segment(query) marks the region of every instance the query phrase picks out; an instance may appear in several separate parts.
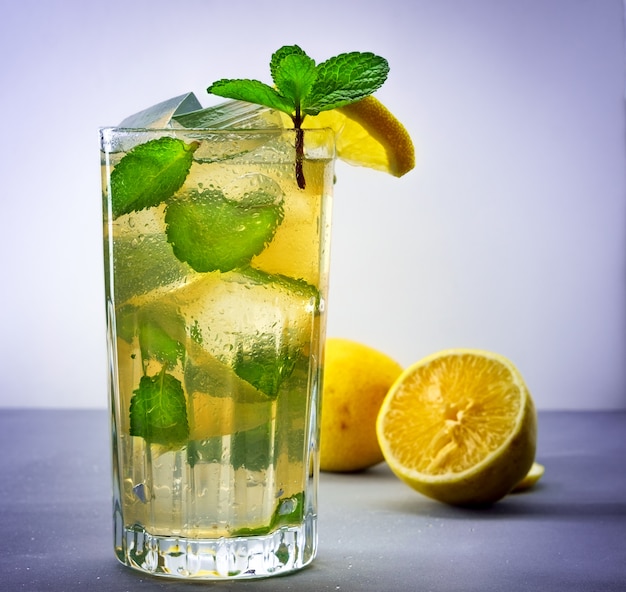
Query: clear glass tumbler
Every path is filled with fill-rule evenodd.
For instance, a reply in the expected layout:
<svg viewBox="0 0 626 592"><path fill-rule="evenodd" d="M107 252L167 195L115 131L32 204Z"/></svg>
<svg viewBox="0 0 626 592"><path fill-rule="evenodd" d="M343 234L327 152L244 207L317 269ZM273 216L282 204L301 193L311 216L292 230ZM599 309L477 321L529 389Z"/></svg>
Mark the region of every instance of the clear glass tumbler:
<svg viewBox="0 0 626 592"><path fill-rule="evenodd" d="M329 264L330 217L334 169L334 139L330 130L306 130L303 143L293 130L275 129L258 130L136 129L104 128L101 137L106 294L113 456L114 550L121 563L155 575L196 579L252 578L284 573L308 565L316 555L319 410Z"/></svg>

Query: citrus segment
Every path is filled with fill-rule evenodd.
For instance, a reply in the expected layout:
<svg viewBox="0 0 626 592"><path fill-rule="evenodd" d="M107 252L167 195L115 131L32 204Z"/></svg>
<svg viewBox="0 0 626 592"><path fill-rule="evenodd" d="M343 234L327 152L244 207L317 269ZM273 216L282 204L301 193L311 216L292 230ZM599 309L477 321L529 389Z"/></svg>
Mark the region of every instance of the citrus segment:
<svg viewBox="0 0 626 592"><path fill-rule="evenodd" d="M346 118L344 129L340 137L340 157L353 164L369 166L385 171L397 177L401 177L415 167L414 145L406 129L384 105L371 95L360 101L338 109ZM381 147L385 154L378 157L381 159L376 163L375 159ZM359 137L361 128L368 137Z"/></svg>
<svg viewBox="0 0 626 592"><path fill-rule="evenodd" d="M515 486L512 492L519 492L524 491L533 487L539 480L543 475L545 471L545 467L539 463L534 462L526 476Z"/></svg>
<svg viewBox="0 0 626 592"><path fill-rule="evenodd" d="M400 177L415 167L415 155L414 146L407 130L397 119L379 100L371 95L359 101L333 110L323 111L315 116L307 115L302 125L304 129L331 128L336 133L336 149L338 158L353 165L366 167L378 170ZM285 126L290 127L292 123L288 115L282 114Z"/></svg>
<svg viewBox="0 0 626 592"><path fill-rule="evenodd" d="M534 460L536 441L536 414L531 397L520 373L508 359L493 353L475 350L448 350L425 358L404 371L389 391L381 407L377 421L377 434L384 456L393 472L417 491L444 502L464 505L493 503L507 494L526 476Z"/></svg>

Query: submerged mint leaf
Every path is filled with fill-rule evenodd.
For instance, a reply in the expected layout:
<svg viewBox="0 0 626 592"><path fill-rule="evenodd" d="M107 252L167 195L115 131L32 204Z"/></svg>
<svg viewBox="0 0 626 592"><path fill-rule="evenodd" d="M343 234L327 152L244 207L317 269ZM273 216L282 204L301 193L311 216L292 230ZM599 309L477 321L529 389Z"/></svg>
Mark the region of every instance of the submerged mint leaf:
<svg viewBox="0 0 626 592"><path fill-rule="evenodd" d="M292 278L282 274L273 274L249 266L240 269L240 274L256 284L277 286L303 298L309 298L316 312L319 313L319 308L321 297L319 290L314 285L310 284L303 279Z"/></svg>
<svg viewBox="0 0 626 592"><path fill-rule="evenodd" d="M333 109L347 105L362 99L371 94L385 82L389 71L389 66L387 60L372 53L353 52L338 55L322 63L317 66L317 79L303 106L303 110L306 114L315 115L321 111Z"/></svg>
<svg viewBox="0 0 626 592"><path fill-rule="evenodd" d="M189 434L185 397L181 382L171 375L163 371L154 376L141 376L139 387L134 392L130 406L130 435L142 437L149 443L165 445L177 444L188 438Z"/></svg>
<svg viewBox="0 0 626 592"><path fill-rule="evenodd" d="M143 361L152 359L157 360L168 368L176 366L178 360L183 360L185 353L185 349L182 343L174 337L174 333L179 334L183 332L185 327L183 318L176 315L165 315L161 312L159 318L141 318L138 334L141 353ZM170 325L177 324L173 331Z"/></svg>
<svg viewBox="0 0 626 592"><path fill-rule="evenodd" d="M183 184L189 172L195 151L199 146L198 141L187 144L181 140L170 137L162 137L136 146L123 157L111 173L111 199L113 215L115 217L157 205L170 198Z"/></svg>
<svg viewBox="0 0 626 592"><path fill-rule="evenodd" d="M208 189L186 196L186 200L177 200L168 204L165 217L167 237L177 258L188 263L195 271L206 272L219 270L223 272L246 265L255 255L259 254L272 239L276 229L283 219L283 208L282 201L276 202L276 196L259 190L248 194L245 199L238 201L227 199L219 189Z"/></svg>
<svg viewBox="0 0 626 592"><path fill-rule="evenodd" d="M294 370L299 352L284 345L278 350L271 339L266 344L258 340L255 344L254 348L246 351L240 349L237 353L233 368L237 375L251 384L260 391L270 397L276 397L284 380L290 377Z"/></svg>
<svg viewBox="0 0 626 592"><path fill-rule="evenodd" d="M292 496L280 498L268 525L252 528L244 528L238 529L232 534L235 536L252 536L268 534L284 526L300 525L304 517L304 507L305 499L303 491ZM279 549L276 553L279 559L284 561L286 556L281 555L284 552Z"/></svg>
<svg viewBox="0 0 626 592"><path fill-rule="evenodd" d="M190 440L187 446L187 462L192 467L199 463L221 463L223 448L223 440L221 436L216 436L200 440Z"/></svg>
<svg viewBox="0 0 626 592"><path fill-rule="evenodd" d="M231 447L231 457L230 461L234 469L244 468L249 471L261 471L268 468L272 462L272 454L273 448L271 444L273 435L272 425L268 422L265 422L254 428L237 432L232 436Z"/></svg>
<svg viewBox="0 0 626 592"><path fill-rule="evenodd" d="M301 523L304 517L304 492L300 492L292 496L280 499L276 509L272 518L272 528L274 529L281 526L290 525L296 525Z"/></svg>

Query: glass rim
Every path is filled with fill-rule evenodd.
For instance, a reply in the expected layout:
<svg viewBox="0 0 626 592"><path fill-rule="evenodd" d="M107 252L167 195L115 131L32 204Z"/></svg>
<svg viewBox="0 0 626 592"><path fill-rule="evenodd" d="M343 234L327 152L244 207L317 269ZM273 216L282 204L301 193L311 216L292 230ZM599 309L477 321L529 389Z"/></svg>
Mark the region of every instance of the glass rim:
<svg viewBox="0 0 626 592"><path fill-rule="evenodd" d="M153 128L139 127L101 126L97 129L101 132L130 133L152 133L156 134L161 133L207 133L219 135L230 135L269 134L295 133L297 128L232 128L228 129L224 128L167 128L157 127ZM319 128L302 128L302 132L330 133L335 136L336 132L330 127L321 127Z"/></svg>
<svg viewBox="0 0 626 592"><path fill-rule="evenodd" d="M296 128L247 128L243 129L179 128L100 127L99 132L100 152L112 154L126 152L143 143L167 137L185 142L195 141L201 144L221 146L225 149L229 146L234 146L244 142L252 142L262 144L270 142L286 142L293 147L302 140L306 159L333 159L337 157L337 134L331 127L302 129L303 135L299 139Z"/></svg>

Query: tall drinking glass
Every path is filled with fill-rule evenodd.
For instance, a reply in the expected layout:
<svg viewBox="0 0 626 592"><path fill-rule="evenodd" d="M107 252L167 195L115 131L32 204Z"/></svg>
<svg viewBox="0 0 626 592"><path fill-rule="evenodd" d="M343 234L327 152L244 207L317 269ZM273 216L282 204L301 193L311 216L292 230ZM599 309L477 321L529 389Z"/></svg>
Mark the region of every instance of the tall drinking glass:
<svg viewBox="0 0 626 592"><path fill-rule="evenodd" d="M262 577L298 569L313 561L317 545L318 425L329 262L330 216L334 161L333 135L328 129L304 132L304 148L293 130L275 129L256 130L140 129L105 128L101 130L106 296L112 425L114 544L116 556L126 565L155 575L206 579Z"/></svg>

